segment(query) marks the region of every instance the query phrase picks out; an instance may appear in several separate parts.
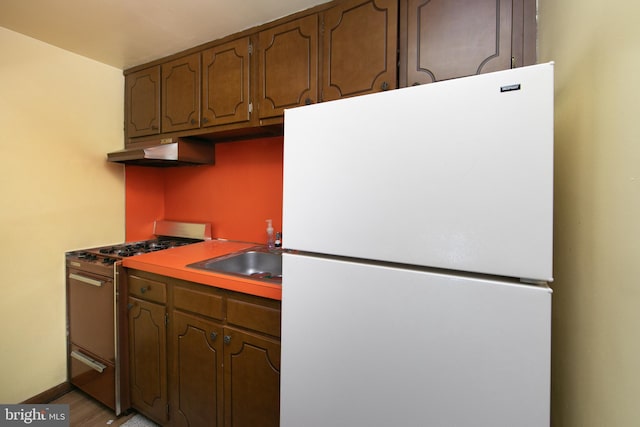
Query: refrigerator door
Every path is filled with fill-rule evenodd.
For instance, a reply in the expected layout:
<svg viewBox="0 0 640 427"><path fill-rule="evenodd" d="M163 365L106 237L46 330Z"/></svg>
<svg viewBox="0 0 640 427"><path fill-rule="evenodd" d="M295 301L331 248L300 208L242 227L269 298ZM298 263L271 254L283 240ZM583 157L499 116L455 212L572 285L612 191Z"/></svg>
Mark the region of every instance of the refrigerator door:
<svg viewBox="0 0 640 427"><path fill-rule="evenodd" d="M285 254L282 309L281 427L423 426L436 427L541 427L549 424L550 370L550 325L551 291L547 288L428 272Z"/></svg>
<svg viewBox="0 0 640 427"><path fill-rule="evenodd" d="M546 281L552 280L553 142L553 64L538 65L296 108L285 111L283 235L286 247L305 251Z"/></svg>

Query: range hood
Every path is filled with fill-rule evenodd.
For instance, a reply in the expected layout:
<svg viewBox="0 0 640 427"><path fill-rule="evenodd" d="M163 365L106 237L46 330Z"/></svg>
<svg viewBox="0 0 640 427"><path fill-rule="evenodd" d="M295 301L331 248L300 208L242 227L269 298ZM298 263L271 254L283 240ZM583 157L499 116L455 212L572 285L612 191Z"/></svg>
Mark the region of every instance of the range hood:
<svg viewBox="0 0 640 427"><path fill-rule="evenodd" d="M107 160L113 162L142 166L163 167L214 164L214 143L211 141L192 138L164 138L158 140L141 143L137 146L114 152L108 153Z"/></svg>

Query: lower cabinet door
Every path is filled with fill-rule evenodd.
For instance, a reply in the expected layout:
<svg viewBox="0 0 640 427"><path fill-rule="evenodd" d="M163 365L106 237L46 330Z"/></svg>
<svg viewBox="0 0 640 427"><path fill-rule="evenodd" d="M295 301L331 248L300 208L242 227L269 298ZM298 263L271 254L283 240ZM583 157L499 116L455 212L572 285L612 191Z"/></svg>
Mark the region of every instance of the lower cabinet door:
<svg viewBox="0 0 640 427"><path fill-rule="evenodd" d="M112 409L116 410L115 401L115 367L113 362L105 360L93 355L72 343L70 357L70 382L74 385Z"/></svg>
<svg viewBox="0 0 640 427"><path fill-rule="evenodd" d="M280 380L280 341L230 328L224 328L224 364L225 408L225 425L236 427L279 427Z"/></svg>
<svg viewBox="0 0 640 427"><path fill-rule="evenodd" d="M171 418L173 426L197 427L223 427L222 397L223 393L222 378L222 346L223 340L222 327L214 322L178 311L173 311L170 343L172 354L171 376L169 381L172 385L171 408Z"/></svg>
<svg viewBox="0 0 640 427"><path fill-rule="evenodd" d="M130 371L130 380L131 402L134 407L159 423L164 424L168 421L167 373L166 328L165 320L166 310L165 306L131 297L129 297L129 307Z"/></svg>

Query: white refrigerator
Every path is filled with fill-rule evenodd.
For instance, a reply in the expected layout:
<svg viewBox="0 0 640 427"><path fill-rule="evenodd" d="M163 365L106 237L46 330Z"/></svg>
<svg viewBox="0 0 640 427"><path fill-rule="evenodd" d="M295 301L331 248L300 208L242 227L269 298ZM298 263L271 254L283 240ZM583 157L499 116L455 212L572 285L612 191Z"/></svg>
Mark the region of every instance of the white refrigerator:
<svg viewBox="0 0 640 427"><path fill-rule="evenodd" d="M549 426L550 398L550 348L553 212L553 63L549 63L290 109L285 112L283 220L283 244L291 252L283 254L281 390L281 427L467 426L478 427Z"/></svg>

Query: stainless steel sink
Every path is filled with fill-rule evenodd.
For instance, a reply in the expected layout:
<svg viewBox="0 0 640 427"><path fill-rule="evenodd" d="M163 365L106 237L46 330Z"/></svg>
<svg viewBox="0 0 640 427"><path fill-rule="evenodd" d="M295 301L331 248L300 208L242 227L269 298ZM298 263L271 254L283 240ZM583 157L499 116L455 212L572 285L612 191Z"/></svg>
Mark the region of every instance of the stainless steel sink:
<svg viewBox="0 0 640 427"><path fill-rule="evenodd" d="M280 252L273 252L258 250L249 250L242 252L209 259L186 265L192 268L241 276L273 283L281 283L282 279L282 257Z"/></svg>

